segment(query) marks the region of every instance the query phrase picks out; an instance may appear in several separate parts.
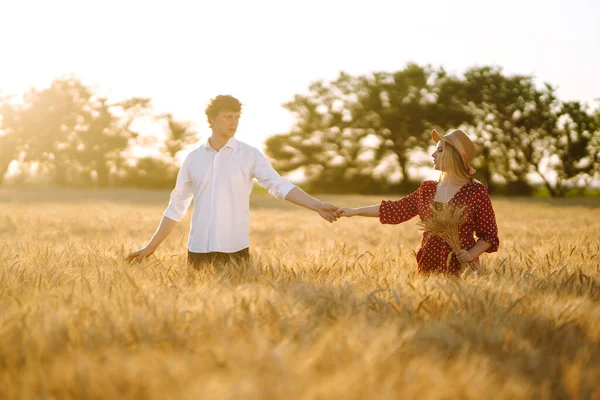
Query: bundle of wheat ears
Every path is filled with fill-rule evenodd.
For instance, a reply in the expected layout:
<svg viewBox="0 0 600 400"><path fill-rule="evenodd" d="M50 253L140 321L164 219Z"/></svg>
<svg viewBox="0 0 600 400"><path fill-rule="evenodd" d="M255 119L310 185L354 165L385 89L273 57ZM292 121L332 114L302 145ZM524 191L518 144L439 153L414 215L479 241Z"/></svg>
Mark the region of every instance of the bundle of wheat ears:
<svg viewBox="0 0 600 400"><path fill-rule="evenodd" d="M457 254L461 247L459 232L460 227L466 222L466 218L463 207L455 207L443 202L436 207L432 206L432 213L430 217L419 222L418 224L423 230L441 238L450 246L452 250L448 255L446 262L446 268L449 268L450 262L453 254ZM464 273L469 267L477 277L477 266L475 262L466 263L462 261L460 264Z"/></svg>

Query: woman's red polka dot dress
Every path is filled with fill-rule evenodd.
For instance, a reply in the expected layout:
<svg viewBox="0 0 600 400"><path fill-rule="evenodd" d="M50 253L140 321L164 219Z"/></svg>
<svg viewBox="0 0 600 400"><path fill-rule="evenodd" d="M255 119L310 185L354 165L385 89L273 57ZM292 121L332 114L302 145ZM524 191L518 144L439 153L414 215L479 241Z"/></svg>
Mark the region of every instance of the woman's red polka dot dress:
<svg viewBox="0 0 600 400"><path fill-rule="evenodd" d="M497 252L499 244L498 233L495 215L486 187L478 182L472 182L462 186L448 204L465 208L467 222L460 228L461 248L468 250L477 243L474 236L491 244L488 253ZM398 224L419 215L422 220L431 215L431 210L437 187L437 181L424 181L416 191L397 201L382 201L380 208L380 223L385 224ZM457 274L461 268L456 256L452 256L448 271L446 265L446 261L451 248L444 240L434 235L424 232L417 255L418 272L441 272Z"/></svg>

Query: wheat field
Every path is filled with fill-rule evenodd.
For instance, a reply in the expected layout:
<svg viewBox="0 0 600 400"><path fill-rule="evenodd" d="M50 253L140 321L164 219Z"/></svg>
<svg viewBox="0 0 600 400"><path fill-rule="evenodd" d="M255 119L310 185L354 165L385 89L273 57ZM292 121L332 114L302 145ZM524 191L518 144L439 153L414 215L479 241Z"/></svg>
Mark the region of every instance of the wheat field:
<svg viewBox="0 0 600 400"><path fill-rule="evenodd" d="M184 263L190 214L147 262L140 266L124 263L124 255L146 243L156 228L169 192L114 190L1 189L0 198L0 399L304 399L423 398L500 399L545 398L600 399L600 201L596 199L574 200L493 199L500 231L501 251L482 257L486 272L477 278L449 279L442 276L417 276L414 256L421 234L414 219L399 226L382 225L374 218L349 218L330 225L313 213L262 195L253 196L251 216L251 265L191 272ZM336 205L367 205L379 202L381 197L322 196Z"/></svg>

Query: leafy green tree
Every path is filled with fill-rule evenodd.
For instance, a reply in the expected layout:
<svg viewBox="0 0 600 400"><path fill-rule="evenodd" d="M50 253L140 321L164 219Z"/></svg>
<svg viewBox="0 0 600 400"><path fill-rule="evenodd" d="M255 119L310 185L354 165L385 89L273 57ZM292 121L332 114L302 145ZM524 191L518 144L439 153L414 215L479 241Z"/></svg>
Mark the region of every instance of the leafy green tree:
<svg viewBox="0 0 600 400"><path fill-rule="evenodd" d="M493 191L496 187L493 177L500 177L505 183L510 194L531 194L533 190L531 183L532 174L540 177L553 197L564 196L569 189L586 185L590 183L597 162L598 146L594 144L593 136L598 135L598 119L579 102L562 102L556 97L555 90L549 83L538 89L531 76L517 75L505 75L500 68L488 67L477 67L466 71L464 79L464 88L456 91L459 100L472 115L470 119L482 154L476 161Z"/></svg>
<svg viewBox="0 0 600 400"><path fill-rule="evenodd" d="M548 136L544 150L550 169L554 172L553 183L540 169L536 170L542 178L547 188L553 197L563 197L571 189L583 189L591 184L592 180L599 170L600 160L600 121L597 115L587 109L580 101L563 102L557 116L557 125Z"/></svg>
<svg viewBox="0 0 600 400"><path fill-rule="evenodd" d="M296 95L292 101L283 106L296 116L296 124L290 132L269 137L266 144L267 154L272 158L277 169L285 173L301 169L313 188L331 191L376 191L389 184L389 176L397 176L400 186L411 186L408 168L415 164L411 158L416 150L422 150L431 144L429 130L434 126L449 127L465 120L469 115L447 92L453 85L445 72L410 64L403 70L393 73L379 72L369 75L356 77L343 73L335 81L327 83L320 81L311 85L307 95ZM441 102L447 102L445 108Z"/></svg>
<svg viewBox="0 0 600 400"><path fill-rule="evenodd" d="M196 131L192 127L190 122L176 121L172 115L169 113L162 116L166 121L167 125L167 137L164 143L164 147L170 159L175 161L176 155L188 145L194 143L198 140Z"/></svg>
<svg viewBox="0 0 600 400"><path fill-rule="evenodd" d="M6 155L2 154L1 165L8 165L18 152L24 154L23 161L38 164L40 173L50 175L54 183L60 185L77 184L89 184L94 180L99 186L106 186L109 182L110 173L120 166L123 151L129 146L129 141L137 135L131 128L131 124L140 112L149 108L150 100L134 98L110 105L106 99L98 97L78 79L71 77L54 80L49 87L40 90L32 89L24 95L22 102L2 102L2 129L5 133L3 141L10 142L10 150L6 150Z"/></svg>
<svg viewBox="0 0 600 400"><path fill-rule="evenodd" d="M18 125L18 120L19 116L17 107L13 102L12 96L2 96L0 99L0 184L3 183L5 176L12 161L18 158L21 146L21 139L18 132L13 128Z"/></svg>

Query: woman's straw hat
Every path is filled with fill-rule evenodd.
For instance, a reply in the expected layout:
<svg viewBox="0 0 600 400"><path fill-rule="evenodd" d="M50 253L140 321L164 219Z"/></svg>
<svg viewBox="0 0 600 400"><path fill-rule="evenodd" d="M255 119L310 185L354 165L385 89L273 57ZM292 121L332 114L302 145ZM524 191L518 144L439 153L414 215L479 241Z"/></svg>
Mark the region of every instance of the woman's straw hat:
<svg viewBox="0 0 600 400"><path fill-rule="evenodd" d="M450 145L458 151L470 175L474 175L475 169L470 166L470 162L476 154L476 150L474 145L468 136L460 129L455 129L442 136L435 130L432 130L432 137L435 143L437 143L441 140Z"/></svg>

